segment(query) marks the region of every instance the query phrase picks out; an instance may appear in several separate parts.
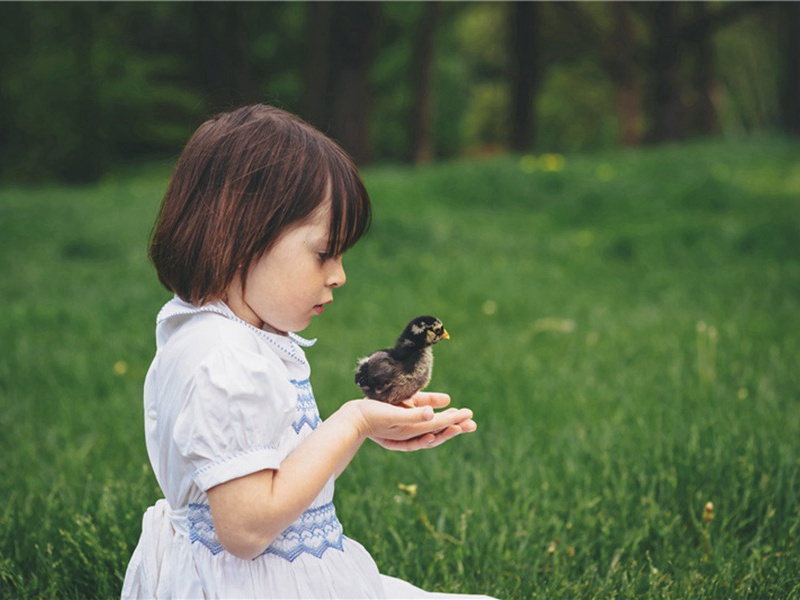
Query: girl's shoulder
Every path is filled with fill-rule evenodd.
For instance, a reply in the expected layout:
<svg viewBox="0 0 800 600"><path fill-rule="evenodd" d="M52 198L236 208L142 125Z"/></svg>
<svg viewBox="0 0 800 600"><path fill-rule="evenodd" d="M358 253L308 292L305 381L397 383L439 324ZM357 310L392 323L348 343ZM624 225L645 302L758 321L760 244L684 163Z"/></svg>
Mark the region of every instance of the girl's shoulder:
<svg viewBox="0 0 800 600"><path fill-rule="evenodd" d="M158 317L156 333L158 353L164 354L163 360L194 364L198 364L221 354L231 357L239 356L243 361L255 358L255 362L267 368L276 369L281 373L291 371L292 377L296 379L310 370L302 345L314 343L290 336L279 336L256 328L237 317L224 303L220 302L199 307L174 299L163 308Z"/></svg>
<svg viewBox="0 0 800 600"><path fill-rule="evenodd" d="M223 355L234 359L238 356L241 360L261 365L265 368L284 370L281 359L253 328L214 311L198 311L188 314L174 315L168 319L160 320L157 329L157 355L161 357L161 362L177 362L188 365L199 365L212 362Z"/></svg>

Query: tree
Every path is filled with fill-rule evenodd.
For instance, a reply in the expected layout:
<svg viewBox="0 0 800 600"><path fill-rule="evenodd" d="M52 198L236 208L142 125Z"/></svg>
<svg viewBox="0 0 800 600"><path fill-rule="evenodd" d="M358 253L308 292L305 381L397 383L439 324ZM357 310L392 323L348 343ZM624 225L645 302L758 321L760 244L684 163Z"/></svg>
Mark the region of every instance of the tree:
<svg viewBox="0 0 800 600"><path fill-rule="evenodd" d="M83 132L77 151L78 156L69 161L63 175L67 179L75 181L92 181L100 176L107 165L107 141L100 138L103 134L103 117L101 113L102 107L98 105L99 83L94 64L95 53L93 51L94 31L97 26L98 17L92 4L76 4L70 5L69 20L69 28L76 35L74 47L77 69L75 116L79 130Z"/></svg>
<svg viewBox="0 0 800 600"><path fill-rule="evenodd" d="M633 5L628 2L613 2L604 9L607 14L590 14L587 7L580 3L555 3L555 7L560 10L562 18L560 30L574 32L569 42L583 51L596 53L603 68L614 87L621 142L625 146L636 146L641 144L643 133L641 69L642 65L639 57L644 51L643 45L636 37L634 31L634 21L637 15Z"/></svg>
<svg viewBox="0 0 800 600"><path fill-rule="evenodd" d="M306 29L309 37L316 36L309 45L306 63L304 106L308 120L336 139L358 164L365 164L371 159L371 147L369 122L371 105L370 92L370 69L376 52L380 19L380 5L376 2L339 2L328 5L321 3L309 4L306 19Z"/></svg>
<svg viewBox="0 0 800 600"><path fill-rule="evenodd" d="M604 62L615 88L617 109L620 125L620 136L622 144L629 147L640 145L643 131L641 112L642 92L638 77L637 50L633 32L633 17L629 4L619 2L612 5L615 24L615 29L611 39L611 47L604 57Z"/></svg>
<svg viewBox="0 0 800 600"><path fill-rule="evenodd" d="M651 49L649 69L653 90L648 107L651 127L648 133L648 141L655 143L680 140L694 135L714 133L717 115L713 100L713 91L715 80L713 63L712 36L720 28L754 10L759 5L746 2L733 2L712 8L705 2L687 4L683 12L681 2L659 2L646 7L650 9L650 30L654 43ZM684 61L688 57L692 63L690 76L685 75Z"/></svg>
<svg viewBox="0 0 800 600"><path fill-rule="evenodd" d="M244 4L236 3L194 2L193 5L196 22L195 33L206 91L208 108L213 112L230 109L239 105L253 102L259 98L251 61L250 37L243 13Z"/></svg>
<svg viewBox="0 0 800 600"><path fill-rule="evenodd" d="M712 40L713 22L710 17L710 12L707 1L699 1L691 4L694 25L686 28L683 37L692 58L692 72L690 78L692 90L690 103L687 109L688 114L687 123L689 135L709 135L717 132L717 112L714 101L716 80L715 81L713 46Z"/></svg>
<svg viewBox="0 0 800 600"><path fill-rule="evenodd" d="M539 5L534 2L516 2L511 4L508 14L509 18L509 44L510 98L511 102L509 131L511 148L516 151L523 152L531 149L535 139L535 121L534 102L537 86L540 79L539 44L537 29L539 22Z"/></svg>
<svg viewBox="0 0 800 600"><path fill-rule="evenodd" d="M100 176L109 163L113 142L107 132L108 108L102 105L96 40L101 21L113 8L93 4L69 4L50 7L48 13L35 5L11 6L3 11L13 27L8 40L2 44L3 60L0 95L2 107L7 110L2 116L3 144L0 167L3 173L24 179L45 179L51 177L78 182L90 181Z"/></svg>
<svg viewBox="0 0 800 600"><path fill-rule="evenodd" d="M330 105L332 100L330 87L331 75L331 60L330 53L332 29L332 18L333 4L329 2L307 2L306 7L306 38L307 42L304 72L304 89L302 107L303 116L311 123L323 129L329 128L330 120Z"/></svg>
<svg viewBox="0 0 800 600"><path fill-rule="evenodd" d="M795 137L800 137L800 2L788 2L779 5L778 15L780 20L781 30L780 39L781 53L785 60L780 85L780 103L783 125L786 132Z"/></svg>
<svg viewBox="0 0 800 600"><path fill-rule="evenodd" d="M418 32L412 47L411 68L411 78L413 89L413 101L410 120L411 158L413 163L424 163L429 161L433 154L433 143L431 135L431 95L434 48L434 37L440 14L440 2L430 1L425 3L419 18Z"/></svg>
<svg viewBox="0 0 800 600"><path fill-rule="evenodd" d="M689 81L691 88L689 96L692 102L687 106L685 119L688 125L687 136L698 135L708 135L716 132L718 128L717 106L715 100L717 83L714 65L713 40L714 34L726 25L759 8L758 5L747 2L734 2L720 6L704 1L689 4L692 10L682 25L680 39L687 47L692 64L692 72Z"/></svg>
<svg viewBox="0 0 800 600"><path fill-rule="evenodd" d="M657 143L680 140L684 133L681 111L680 32L679 12L681 7L677 2L662 1L654 4L650 12L650 30L653 41L649 63L649 72L652 82L648 99L648 112L651 121L646 141Z"/></svg>

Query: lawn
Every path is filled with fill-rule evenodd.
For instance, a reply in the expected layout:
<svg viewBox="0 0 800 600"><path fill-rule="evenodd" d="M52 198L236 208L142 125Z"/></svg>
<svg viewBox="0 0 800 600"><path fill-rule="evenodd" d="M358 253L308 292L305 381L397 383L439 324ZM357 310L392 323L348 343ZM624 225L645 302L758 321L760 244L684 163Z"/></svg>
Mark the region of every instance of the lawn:
<svg viewBox="0 0 800 600"><path fill-rule="evenodd" d="M368 443L337 483L337 510L347 533L367 546L382 570L433 590L483 592L502 598L788 598L800 595L800 144L767 138L727 143L711 142L591 156L510 156L417 168L376 166L363 173L374 203L374 225L368 236L344 258L349 280L332 305L305 333L320 340L308 353L317 398L324 417L358 393L351 376L357 357L392 342L409 318L426 312L441 317L453 339L437 346L433 388L474 409L479 430L432 452L393 454ZM160 496L144 447L141 388L154 348L154 316L169 295L159 286L144 249L169 173L169 163L130 168L89 187L0 187L0 288L4 317L0 322L0 597L105 597L117 595L145 508Z"/></svg>

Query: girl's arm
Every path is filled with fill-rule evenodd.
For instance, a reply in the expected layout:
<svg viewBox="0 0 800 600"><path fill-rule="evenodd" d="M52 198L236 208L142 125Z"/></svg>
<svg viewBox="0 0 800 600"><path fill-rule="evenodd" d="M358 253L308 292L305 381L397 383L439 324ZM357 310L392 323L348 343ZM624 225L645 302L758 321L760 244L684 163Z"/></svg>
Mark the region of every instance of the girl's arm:
<svg viewBox="0 0 800 600"><path fill-rule="evenodd" d="M332 475L337 475L345 468L365 439L370 437L385 447L409 451L438 445L460 433L475 430L471 411L467 409L452 409L437 413L432 408L449 404L449 397L443 394L422 393L415 396L415 408L403 408L367 399L348 402L328 418L285 459L278 470L265 470L226 482L208 490L207 495L218 538L226 550L242 559L251 559L258 555L310 505Z"/></svg>

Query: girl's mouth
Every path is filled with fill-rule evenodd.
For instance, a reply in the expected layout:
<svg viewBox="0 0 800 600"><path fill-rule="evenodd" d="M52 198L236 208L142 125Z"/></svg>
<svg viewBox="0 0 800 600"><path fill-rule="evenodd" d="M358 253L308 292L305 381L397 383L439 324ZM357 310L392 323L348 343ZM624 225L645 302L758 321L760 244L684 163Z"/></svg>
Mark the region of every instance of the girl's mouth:
<svg viewBox="0 0 800 600"><path fill-rule="evenodd" d="M330 299L320 304L315 305L312 310L315 314L319 315L323 313L325 305L329 304L334 300Z"/></svg>

